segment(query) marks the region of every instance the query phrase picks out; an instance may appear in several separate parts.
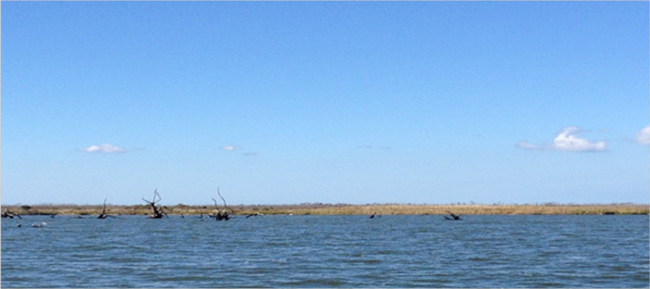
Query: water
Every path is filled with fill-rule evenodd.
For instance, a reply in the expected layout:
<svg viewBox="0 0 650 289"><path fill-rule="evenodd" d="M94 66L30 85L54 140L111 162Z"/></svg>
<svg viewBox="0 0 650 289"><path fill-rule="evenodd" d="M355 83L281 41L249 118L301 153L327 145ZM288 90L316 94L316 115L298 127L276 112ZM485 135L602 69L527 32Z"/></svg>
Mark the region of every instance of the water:
<svg viewBox="0 0 650 289"><path fill-rule="evenodd" d="M142 216L120 216L103 220L90 218L27 216L22 219L2 219L2 250L1 287L8 287L536 287L645 287L650 287L649 220L647 215L638 216L465 216L463 221L444 221L441 216L384 216L370 219L366 216L262 216L245 219L241 215L229 221L174 216L167 219L147 219ZM48 224L37 229L30 226L43 222Z"/></svg>

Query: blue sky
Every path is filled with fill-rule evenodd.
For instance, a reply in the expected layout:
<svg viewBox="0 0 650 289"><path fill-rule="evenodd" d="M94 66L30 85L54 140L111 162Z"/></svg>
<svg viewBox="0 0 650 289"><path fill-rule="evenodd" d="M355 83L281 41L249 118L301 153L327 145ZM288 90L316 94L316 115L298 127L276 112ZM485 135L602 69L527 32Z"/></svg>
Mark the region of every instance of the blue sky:
<svg viewBox="0 0 650 289"><path fill-rule="evenodd" d="M500 2L2 2L2 204L100 204L106 197L111 204L139 204L157 188L164 204L211 204L218 188L230 204L367 203L576 203L649 202L650 177L649 130L650 117L649 2Z"/></svg>

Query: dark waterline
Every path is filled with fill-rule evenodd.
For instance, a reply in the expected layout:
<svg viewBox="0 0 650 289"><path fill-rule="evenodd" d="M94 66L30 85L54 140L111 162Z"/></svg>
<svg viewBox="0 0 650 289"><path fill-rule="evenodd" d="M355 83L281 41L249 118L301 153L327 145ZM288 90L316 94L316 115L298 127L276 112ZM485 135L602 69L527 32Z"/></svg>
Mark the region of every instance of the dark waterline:
<svg viewBox="0 0 650 289"><path fill-rule="evenodd" d="M463 221L446 221L439 216L384 216L370 219L366 216L262 216L247 219L241 215L227 222L193 216L154 220L136 216L122 216L100 220L92 218L80 219L69 216L45 217L27 216L22 219L2 219L2 287L536 287L605 287L650 288L649 220L647 215L636 216L466 216ZM43 222L48 224L37 229L30 226Z"/></svg>

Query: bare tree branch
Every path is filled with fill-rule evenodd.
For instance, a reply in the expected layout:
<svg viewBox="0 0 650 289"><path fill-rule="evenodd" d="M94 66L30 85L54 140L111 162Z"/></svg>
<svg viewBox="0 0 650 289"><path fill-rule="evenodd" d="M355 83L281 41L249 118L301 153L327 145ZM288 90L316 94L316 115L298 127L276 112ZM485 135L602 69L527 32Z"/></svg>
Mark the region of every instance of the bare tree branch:
<svg viewBox="0 0 650 289"><path fill-rule="evenodd" d="M162 207L158 206L156 206L156 202L158 202L162 199L160 195L158 194L157 189L155 189L152 201L148 201L143 198L143 202L144 201L149 204L150 207L152 211L153 215L150 216L150 218L161 218L164 216L168 218L168 215L163 211ZM156 197L158 197L158 200L156 200Z"/></svg>
<svg viewBox="0 0 650 289"><path fill-rule="evenodd" d="M103 204L103 208L102 212L98 217L98 219L105 219L107 217L106 210L106 200L108 199L105 199Z"/></svg>
<svg viewBox="0 0 650 289"><path fill-rule="evenodd" d="M230 219L228 210L225 199L222 196L219 191L219 187L218 189L218 194L220 197L224 202L224 208L223 212L220 210L219 210L217 201L213 198L212 198L215 204L215 209L216 207L217 211L215 215L215 219L218 221L223 220L228 220Z"/></svg>
<svg viewBox="0 0 650 289"><path fill-rule="evenodd" d="M228 210L227 206L226 201L222 196L220 193L219 188L218 186L217 191L217 192L219 196L224 202L224 207L227 211Z"/></svg>

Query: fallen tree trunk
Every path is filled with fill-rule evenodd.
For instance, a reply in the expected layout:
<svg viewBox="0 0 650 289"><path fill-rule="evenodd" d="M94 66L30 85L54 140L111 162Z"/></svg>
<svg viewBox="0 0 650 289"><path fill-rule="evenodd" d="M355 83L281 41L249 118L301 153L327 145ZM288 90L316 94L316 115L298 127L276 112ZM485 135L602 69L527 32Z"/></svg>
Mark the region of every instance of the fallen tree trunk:
<svg viewBox="0 0 650 289"><path fill-rule="evenodd" d="M448 211L446 212L449 213L451 217L452 218L450 218L446 216L444 216L445 220L455 220L453 221L463 220L460 217L460 215L456 215Z"/></svg>
<svg viewBox="0 0 650 289"><path fill-rule="evenodd" d="M1 215L2 218L9 218L13 219L14 217L14 216L19 218L22 219L22 217L20 215L10 211L8 209L4 209Z"/></svg>

